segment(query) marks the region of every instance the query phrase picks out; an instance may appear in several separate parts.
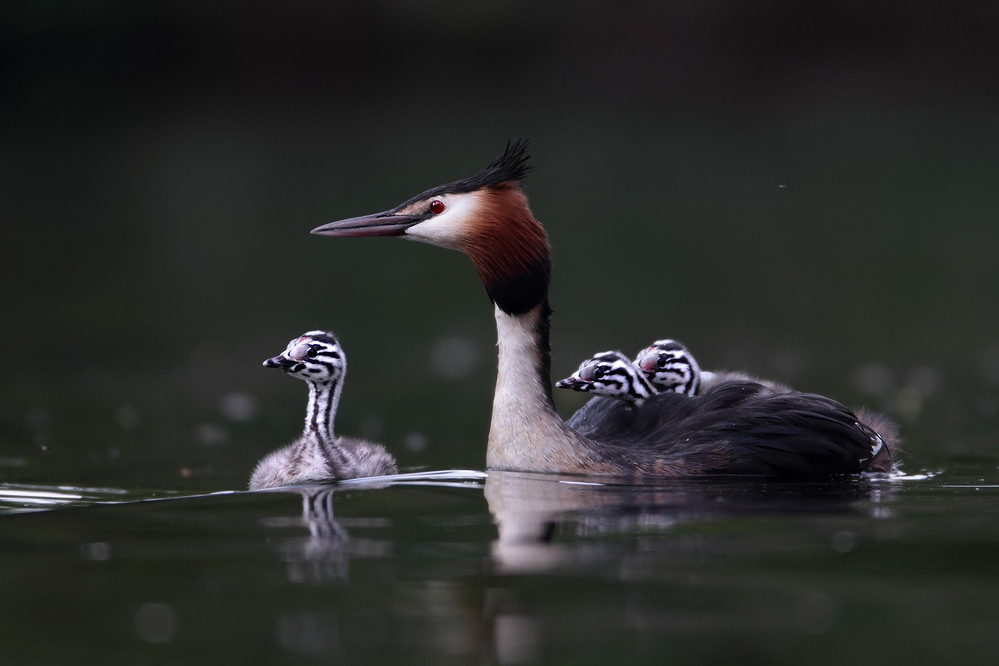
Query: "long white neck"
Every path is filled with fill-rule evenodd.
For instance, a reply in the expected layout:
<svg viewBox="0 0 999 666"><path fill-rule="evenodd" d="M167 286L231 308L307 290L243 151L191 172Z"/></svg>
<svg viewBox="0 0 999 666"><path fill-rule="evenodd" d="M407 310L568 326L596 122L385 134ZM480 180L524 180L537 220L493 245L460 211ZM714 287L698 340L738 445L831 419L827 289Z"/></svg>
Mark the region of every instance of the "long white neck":
<svg viewBox="0 0 999 666"><path fill-rule="evenodd" d="M496 306L495 312L498 342L498 370L487 453L487 466L492 469L562 472L579 470L584 462L585 440L565 424L555 410L551 394L548 360L549 354L547 329L549 312L546 301L519 315L509 315Z"/></svg>
<svg viewBox="0 0 999 666"><path fill-rule="evenodd" d="M304 459L312 459L317 466L327 465L324 474L334 476L345 476L354 472L348 471L358 463L356 452L345 446L334 436L334 423L343 385L342 374L338 381L327 383L317 383L309 382L309 399L303 436L298 441L299 454Z"/></svg>
<svg viewBox="0 0 999 666"><path fill-rule="evenodd" d="M314 435L320 442L328 444L334 440L334 422L343 384L342 377L340 381L324 383L307 382L309 389L309 395L303 436Z"/></svg>

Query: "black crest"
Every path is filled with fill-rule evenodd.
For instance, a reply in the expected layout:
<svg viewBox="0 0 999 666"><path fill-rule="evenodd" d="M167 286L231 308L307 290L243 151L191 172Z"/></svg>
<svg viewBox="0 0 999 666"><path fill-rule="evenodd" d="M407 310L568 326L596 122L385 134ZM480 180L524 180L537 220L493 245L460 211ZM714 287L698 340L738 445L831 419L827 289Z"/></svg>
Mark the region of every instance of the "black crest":
<svg viewBox="0 0 999 666"><path fill-rule="evenodd" d="M486 188L497 187L505 183L521 181L533 167L528 163L530 158L528 152L529 140L522 139L508 142L503 154L471 177L435 187L414 197L397 207L401 209L413 203L444 194L454 194L470 192Z"/></svg>
<svg viewBox="0 0 999 666"><path fill-rule="evenodd" d="M525 139L508 142L503 154L470 178L458 182L464 189L452 190L457 192L478 190L483 187L492 187L507 182L522 180L532 168L528 163L530 158L528 153L529 141Z"/></svg>

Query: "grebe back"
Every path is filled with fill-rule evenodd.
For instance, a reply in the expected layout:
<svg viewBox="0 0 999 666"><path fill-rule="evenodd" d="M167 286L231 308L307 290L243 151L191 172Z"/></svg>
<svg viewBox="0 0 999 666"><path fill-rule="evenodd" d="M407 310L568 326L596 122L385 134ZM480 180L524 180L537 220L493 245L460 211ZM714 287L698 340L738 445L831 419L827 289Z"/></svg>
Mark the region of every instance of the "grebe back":
<svg viewBox="0 0 999 666"><path fill-rule="evenodd" d="M473 176L430 189L387 211L330 223L312 231L316 234L332 236L397 236L464 252L476 267L494 307L498 342L498 368L487 452L487 466L493 469L659 477L710 474L763 474L781 477L855 473L867 470L876 455L889 455L889 447L878 433L858 421L856 414L829 398L796 392L775 393L756 382L730 380L695 397L661 392L634 409L615 400L599 399L587 403L612 403L605 409L595 410L593 428L579 433L564 422L556 413L551 393L548 290L551 270L551 250L545 230L532 213L519 183L529 170L526 141L509 144L502 155ZM620 410L631 414L627 419L618 418Z"/></svg>

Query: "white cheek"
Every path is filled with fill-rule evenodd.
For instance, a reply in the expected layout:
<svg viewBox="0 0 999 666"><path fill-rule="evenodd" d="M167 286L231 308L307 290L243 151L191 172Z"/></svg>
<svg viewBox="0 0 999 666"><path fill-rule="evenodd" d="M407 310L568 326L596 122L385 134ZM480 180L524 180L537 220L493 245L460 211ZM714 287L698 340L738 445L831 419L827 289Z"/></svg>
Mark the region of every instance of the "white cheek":
<svg viewBox="0 0 999 666"><path fill-rule="evenodd" d="M443 213L411 227L406 230L405 235L409 239L430 244L452 250L461 250L462 243L467 236L469 227L469 222L474 216L477 197L475 192L465 194L440 197L447 207Z"/></svg>
<svg viewBox="0 0 999 666"><path fill-rule="evenodd" d="M406 230L405 237L412 240L454 250L460 250L460 239L456 237L455 230L445 217L446 214L425 221Z"/></svg>

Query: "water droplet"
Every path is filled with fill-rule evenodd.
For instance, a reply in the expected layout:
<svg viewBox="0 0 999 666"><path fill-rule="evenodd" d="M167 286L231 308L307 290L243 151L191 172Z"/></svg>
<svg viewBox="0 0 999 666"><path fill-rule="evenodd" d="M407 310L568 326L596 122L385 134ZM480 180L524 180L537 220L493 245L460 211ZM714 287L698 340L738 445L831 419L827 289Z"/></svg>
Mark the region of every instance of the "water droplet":
<svg viewBox="0 0 999 666"><path fill-rule="evenodd" d="M164 644L173 640L176 630L176 619L174 610L164 603L145 603L137 609L134 619L134 624L136 632L141 639L149 643Z"/></svg>
<svg viewBox="0 0 999 666"><path fill-rule="evenodd" d="M254 417L258 412L258 401L253 396L243 392L231 392L224 396L220 405L220 409L223 415L233 421L239 422L248 420Z"/></svg>
<svg viewBox="0 0 999 666"><path fill-rule="evenodd" d="M112 548L110 544L106 542L95 542L93 543L86 543L82 544L80 549L82 557L87 560L94 561L105 561L109 560L112 554Z"/></svg>
<svg viewBox="0 0 999 666"><path fill-rule="evenodd" d="M887 365L876 362L870 362L857 367L854 372L853 381L857 389L869 395L878 396L884 396L890 393L895 385L895 381L892 371Z"/></svg>
<svg viewBox="0 0 999 666"><path fill-rule="evenodd" d="M899 414L903 419L910 420L917 418L921 413L923 409L924 395L914 387L906 386L899 391L896 400L896 408Z"/></svg>
<svg viewBox="0 0 999 666"><path fill-rule="evenodd" d="M459 336L451 336L440 339L432 348L430 354L430 365L433 371L444 378L454 380L466 377L472 373L478 364L480 356L478 349L469 339Z"/></svg>
<svg viewBox="0 0 999 666"><path fill-rule="evenodd" d="M213 423L203 423L196 429L196 437L201 444L207 446L216 446L224 444L229 440L229 433L225 428Z"/></svg>
<svg viewBox="0 0 999 666"><path fill-rule="evenodd" d="M407 450L414 452L421 452L425 450L427 445L427 437L421 433L409 433L404 440L404 444Z"/></svg>
<svg viewBox="0 0 999 666"><path fill-rule="evenodd" d="M836 533L833 537L833 546L836 551L842 553L852 552L856 547L856 537L853 532L844 530Z"/></svg>

